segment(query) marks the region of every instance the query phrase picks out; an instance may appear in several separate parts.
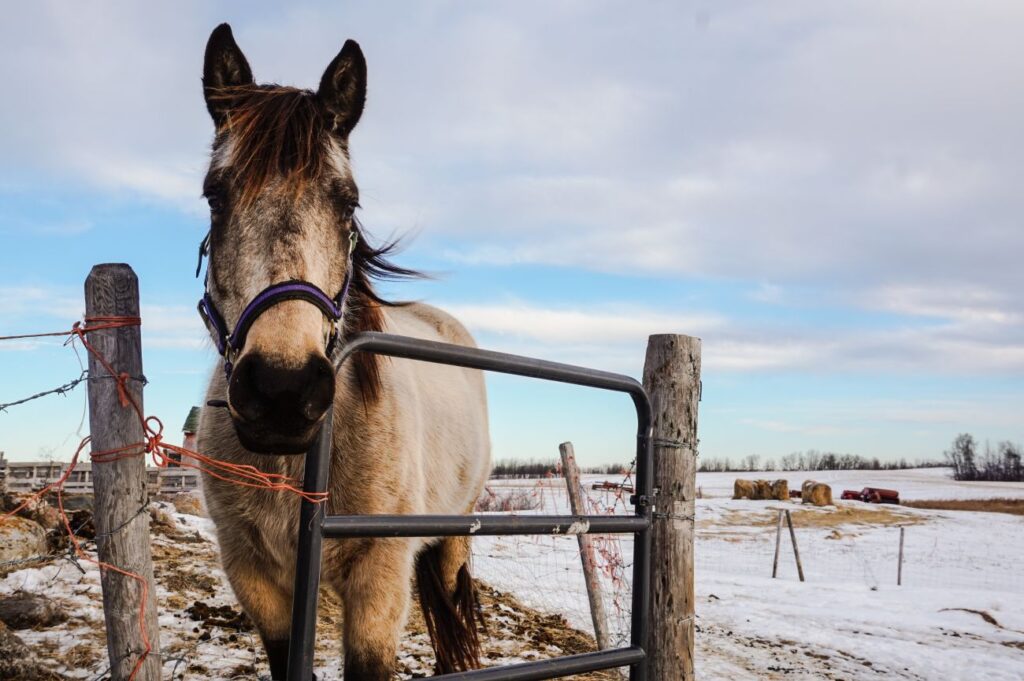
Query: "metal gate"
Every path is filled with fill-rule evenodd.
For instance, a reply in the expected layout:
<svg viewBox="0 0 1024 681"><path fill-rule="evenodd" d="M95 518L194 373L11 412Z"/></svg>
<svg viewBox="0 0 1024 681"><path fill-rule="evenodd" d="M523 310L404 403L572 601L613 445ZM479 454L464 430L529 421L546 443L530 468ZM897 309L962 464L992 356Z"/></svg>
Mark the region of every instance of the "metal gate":
<svg viewBox="0 0 1024 681"><path fill-rule="evenodd" d="M369 332L353 336L338 353L338 366L357 351L503 373L626 393L632 397L637 414L636 479L633 516L479 515L326 515L325 505L302 500L287 677L288 681L308 681L312 678L322 539L360 537L413 537L579 533L634 533L634 549L630 646L537 661L442 675L434 678L489 681L527 681L548 679L629 665L631 681L646 681L646 651L650 605L650 589L652 454L652 414L648 397L639 382L627 376L532 358L389 334ZM318 439L306 455L304 492L327 492L331 448L332 410L328 411Z"/></svg>

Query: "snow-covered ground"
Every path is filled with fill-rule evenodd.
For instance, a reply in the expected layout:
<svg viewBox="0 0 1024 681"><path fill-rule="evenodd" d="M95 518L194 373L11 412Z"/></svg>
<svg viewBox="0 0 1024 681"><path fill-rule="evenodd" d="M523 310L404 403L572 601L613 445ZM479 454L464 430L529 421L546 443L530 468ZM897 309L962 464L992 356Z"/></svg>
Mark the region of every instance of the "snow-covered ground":
<svg viewBox="0 0 1024 681"><path fill-rule="evenodd" d="M791 502L730 500L734 474L700 474L696 519L697 669L700 681L743 679L983 679L997 681L1024 680L1024 516L920 509L841 502L836 508L810 509ZM542 614L560 615L584 633L592 631L575 536L474 538L474 573L486 583L514 598L486 590L485 611L491 622L487 664L496 664L579 651L588 641L563 637L558 617L545 621ZM166 677L193 679L267 678L256 634L195 621L188 611L198 603L230 613L235 602L219 569L210 521L163 504L153 542ZM105 667L98 573L83 562L84 573L63 559L45 565L15 571L0 579L0 597L21 590L48 594L72 616L61 626L17 633L35 650L70 678L97 679ZM898 489L905 499L1024 497L1024 485L953 482L939 469L883 472L825 472L785 474L794 487L807 477L831 483L837 500L841 489L870 485ZM620 644L628 636L632 542L629 537L595 537L613 636ZM568 507L563 479L491 481L496 495L516 491L534 497L537 513L567 513ZM339 679L338 604L327 597L322 606L317 668L321 679ZM422 625L412 621L399 656L403 678L430 675L430 651ZM779 579L770 578L779 508L791 509L806 581L798 581L788 532L783 534ZM607 476L586 476L591 512L631 512L622 495L590 490L590 484ZM900 527L906 532L902 587L895 585ZM542 626L548 628L541 638L530 633Z"/></svg>
<svg viewBox="0 0 1024 681"><path fill-rule="evenodd" d="M928 510L838 501L837 508L811 509L794 502L731 500L735 477L776 477L775 473L697 475L703 498L697 501L696 575L699 679L875 679L1024 679L1024 517L1004 514ZM483 579L534 607L563 613L575 627L592 630L574 537L495 537L474 539L475 571ZM1024 484L954 482L943 468L902 471L847 471L777 474L796 488L808 477L831 484L837 500L841 490L875 486L897 489L904 499L1024 498ZM627 538L611 540L604 548L619 546L625 563L612 580L604 578L605 602L620 640L627 635L632 542ZM542 506L534 512L566 512L567 504L561 478L541 481L492 481L492 489L533 487ZM778 579L771 579L777 519L779 508L791 509L806 581L799 582L788 532L783 532ZM902 586L896 586L900 527L906 532ZM612 507L617 500L609 493L589 491L601 505ZM586 487L603 476L586 476Z"/></svg>

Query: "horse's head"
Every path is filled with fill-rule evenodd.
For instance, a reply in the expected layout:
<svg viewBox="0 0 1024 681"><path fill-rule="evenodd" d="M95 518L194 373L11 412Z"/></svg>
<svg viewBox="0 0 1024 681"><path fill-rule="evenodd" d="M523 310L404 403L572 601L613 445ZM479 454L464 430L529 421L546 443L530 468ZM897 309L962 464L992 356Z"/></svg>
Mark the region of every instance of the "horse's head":
<svg viewBox="0 0 1024 681"><path fill-rule="evenodd" d="M203 187L211 212L206 301L222 328L211 328L228 369L228 403L238 436L245 448L262 453L301 453L310 445L335 392L334 372L326 351L339 334L343 290L354 276L350 271L357 230L353 215L359 196L349 165L348 136L360 118L365 101L366 64L358 44L349 40L327 68L316 92L274 85L256 85L251 70L226 23L213 30L206 49L203 81L206 103L216 128L211 161ZM270 287L291 282L302 283L288 291Z"/></svg>

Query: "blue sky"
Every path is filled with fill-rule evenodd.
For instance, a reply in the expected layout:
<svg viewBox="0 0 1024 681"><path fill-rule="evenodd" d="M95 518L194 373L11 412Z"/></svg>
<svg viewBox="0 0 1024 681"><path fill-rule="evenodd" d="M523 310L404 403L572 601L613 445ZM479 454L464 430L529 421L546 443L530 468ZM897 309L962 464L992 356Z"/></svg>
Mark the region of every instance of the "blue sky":
<svg viewBox="0 0 1024 681"><path fill-rule="evenodd" d="M1024 441L1024 338L1022 197L1024 9L1018 2L809 2L621 3L592 2L287 3L24 3L8 6L0 30L0 70L7 94L0 112L0 334L65 328L82 314L81 285L92 263L128 261L141 276L147 408L177 432L190 405L198 403L216 357L193 308L202 286L193 276L196 246L208 223L199 189L212 132L199 85L204 43L215 24L228 20L258 79L312 87L347 37L359 40L369 63L369 104L350 142L366 225L376 236L409 235L401 262L437 273L435 280L392 285L392 294L441 304L464 320L484 346L639 375L648 333L687 333L704 339L702 456L772 457L812 447L884 458L936 458L959 431L990 439ZM633 423L626 398L496 376L489 381L495 455L550 458L568 438L585 464L630 459ZM77 437L85 394L79 392L0 412L0 448L13 458L67 457ZM63 383L79 374L76 356L56 342L0 344L0 404Z"/></svg>

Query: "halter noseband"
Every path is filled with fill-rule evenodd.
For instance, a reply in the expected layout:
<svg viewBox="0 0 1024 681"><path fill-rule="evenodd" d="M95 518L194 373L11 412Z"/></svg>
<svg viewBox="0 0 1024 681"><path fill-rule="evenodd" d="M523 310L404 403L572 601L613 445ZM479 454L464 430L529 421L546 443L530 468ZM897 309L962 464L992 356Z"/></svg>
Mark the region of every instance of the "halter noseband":
<svg viewBox="0 0 1024 681"><path fill-rule="evenodd" d="M340 291L333 299L313 283L300 280L293 280L272 284L260 292L246 305L233 329L229 331L226 321L216 306L208 290L209 268L204 293L197 306L198 311L213 339L220 355L224 358L225 375L230 378L235 358L244 346L248 332L258 317L275 305L288 300L303 300L316 306L331 323L331 331L326 341L326 352L329 357L336 347L340 332L340 323L343 317L351 281L352 258L358 238L357 233L353 230L350 235L345 278ZM197 277L201 268L202 260L209 250L209 234L200 245Z"/></svg>

